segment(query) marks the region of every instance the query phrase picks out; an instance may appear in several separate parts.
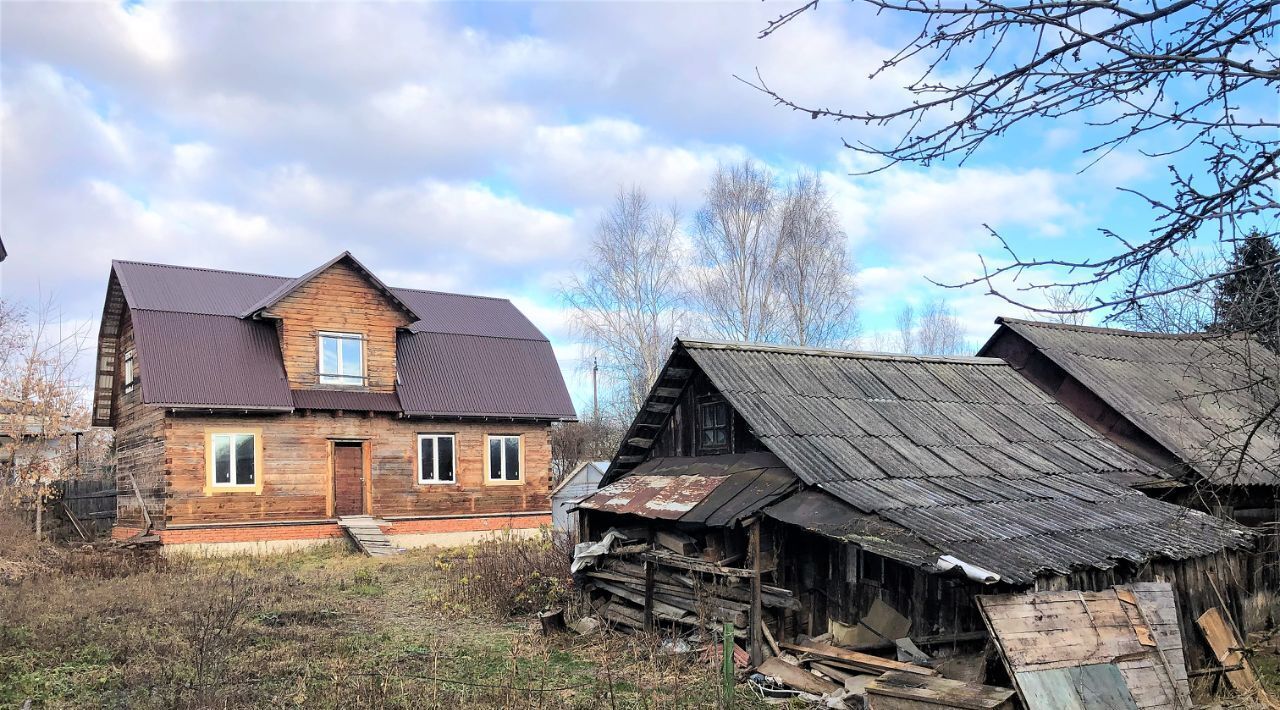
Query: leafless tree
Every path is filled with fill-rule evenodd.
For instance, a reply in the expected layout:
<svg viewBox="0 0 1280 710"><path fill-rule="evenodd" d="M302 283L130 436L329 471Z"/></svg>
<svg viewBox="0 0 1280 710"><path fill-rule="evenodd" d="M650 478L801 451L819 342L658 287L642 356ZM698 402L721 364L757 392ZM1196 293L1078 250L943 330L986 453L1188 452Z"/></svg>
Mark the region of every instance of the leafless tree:
<svg viewBox="0 0 1280 710"><path fill-rule="evenodd" d="M1025 257L1006 245L1006 262L984 266L983 275L973 281L1015 305L1047 312L1001 278L1045 272L1042 280L1023 279L1019 290L1072 286L1120 286L1114 294L1091 303L1090 309L1125 315L1149 300L1225 278L1222 270L1169 283L1152 266L1160 259L1188 251L1197 239L1233 244L1255 229L1274 237L1280 205L1274 192L1280 172L1280 127L1275 98L1280 80L1280 57L1275 39L1278 0L1178 0L1163 4L1114 0L1071 2L1044 0L968 2L964 0L861 0L877 10L914 23L919 31L881 64L872 77L914 73L906 88L911 98L883 112L801 104L770 88L759 74L748 81L783 106L820 118L889 127L888 141L865 138L845 145L882 160L882 168L901 163L926 165L949 160L964 161L992 140L1037 121L1067 120L1091 137L1085 154L1099 158L1124 145L1169 168L1170 186L1164 193L1132 193L1153 211L1153 227L1147 234L1121 234L1102 228L1116 243L1110 252L1088 257ZM819 4L809 0L765 26L760 35L770 36Z"/></svg>
<svg viewBox="0 0 1280 710"><path fill-rule="evenodd" d="M105 454L101 435L91 434L83 447L77 447L74 434L88 429L90 412L85 388L76 369L89 344L88 327L67 325L50 299L32 310L0 302L0 482L3 486L0 496L12 503L35 499L38 512L54 481L78 475L82 462L94 453Z"/></svg>
<svg viewBox="0 0 1280 710"><path fill-rule="evenodd" d="M683 263L677 210L661 210L652 204L642 189L634 187L619 192L610 210L600 219L582 273L571 278L561 294L572 312L573 327L599 360L607 379L604 402L629 421L641 404L665 362L675 337L680 334L687 318L682 276Z"/></svg>
<svg viewBox="0 0 1280 710"><path fill-rule="evenodd" d="M858 333L857 296L852 262L847 249L847 238L839 224L838 215L819 175L802 171L791 181L782 197L778 218L779 225L777 259L775 268L781 338L790 344L835 347L847 346Z"/></svg>
<svg viewBox="0 0 1280 710"><path fill-rule="evenodd" d="M1075 325L1083 325L1087 323L1089 311L1093 300L1092 292L1081 289L1072 289L1063 285L1046 290L1044 294L1047 313L1043 314L1031 313L1033 318L1038 315L1050 322Z"/></svg>
<svg viewBox="0 0 1280 710"><path fill-rule="evenodd" d="M941 298L934 298L926 303L918 314L910 304L903 306L897 317L901 352L923 355L958 355L969 354L972 349L964 338L963 328L947 302Z"/></svg>
<svg viewBox="0 0 1280 710"><path fill-rule="evenodd" d="M587 461L610 460L617 450L621 438L625 431L625 425L611 420L601 419L559 424L553 427L550 438L552 461L553 478L556 482L573 471L582 463Z"/></svg>
<svg viewBox="0 0 1280 710"><path fill-rule="evenodd" d="M747 159L737 164L719 166L707 190L704 206L697 212L693 237L695 256L692 283L708 327L715 335L729 340L766 342L775 339L779 326L780 296L774 270L779 257L778 221L779 215L775 183L769 170Z"/></svg>

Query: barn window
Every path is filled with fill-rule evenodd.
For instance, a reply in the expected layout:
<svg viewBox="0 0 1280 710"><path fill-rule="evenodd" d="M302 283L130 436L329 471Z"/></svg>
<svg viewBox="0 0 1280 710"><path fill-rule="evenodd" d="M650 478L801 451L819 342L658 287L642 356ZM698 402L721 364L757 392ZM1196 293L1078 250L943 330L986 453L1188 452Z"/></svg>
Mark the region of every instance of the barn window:
<svg viewBox="0 0 1280 710"><path fill-rule="evenodd" d="M321 384L329 384L353 386L362 386L365 380L364 359L364 340L362 334L321 332L319 336L319 380Z"/></svg>
<svg viewBox="0 0 1280 710"><path fill-rule="evenodd" d="M427 484L440 483L453 483L455 479L455 437L451 434L419 434L418 438L419 462L419 483Z"/></svg>
<svg viewBox="0 0 1280 710"><path fill-rule="evenodd" d="M517 435L494 435L488 437L488 481L493 482L517 482L521 480L521 437Z"/></svg>
<svg viewBox="0 0 1280 710"><path fill-rule="evenodd" d="M704 453L723 451L729 449L729 411L728 404L722 400L714 400L698 403L698 438L700 451Z"/></svg>
<svg viewBox="0 0 1280 710"><path fill-rule="evenodd" d="M134 390L136 383L135 356L133 350L129 350L124 354L122 375L123 389L124 393L129 393Z"/></svg>
<svg viewBox="0 0 1280 710"><path fill-rule="evenodd" d="M212 433L210 437L210 463L212 483L214 487L256 487L259 452L257 444L257 435L253 433Z"/></svg>

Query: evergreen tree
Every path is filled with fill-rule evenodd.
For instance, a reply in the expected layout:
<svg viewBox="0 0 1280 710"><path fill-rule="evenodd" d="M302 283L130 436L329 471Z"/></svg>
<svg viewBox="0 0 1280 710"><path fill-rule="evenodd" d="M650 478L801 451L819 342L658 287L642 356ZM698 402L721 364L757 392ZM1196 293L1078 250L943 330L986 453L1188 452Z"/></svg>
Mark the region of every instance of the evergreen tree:
<svg viewBox="0 0 1280 710"><path fill-rule="evenodd" d="M1214 320L1210 329L1215 332L1226 333L1246 332L1253 335L1274 351L1280 343L1280 251L1270 237L1255 232L1235 246L1230 268L1234 273L1218 282L1214 299Z"/></svg>

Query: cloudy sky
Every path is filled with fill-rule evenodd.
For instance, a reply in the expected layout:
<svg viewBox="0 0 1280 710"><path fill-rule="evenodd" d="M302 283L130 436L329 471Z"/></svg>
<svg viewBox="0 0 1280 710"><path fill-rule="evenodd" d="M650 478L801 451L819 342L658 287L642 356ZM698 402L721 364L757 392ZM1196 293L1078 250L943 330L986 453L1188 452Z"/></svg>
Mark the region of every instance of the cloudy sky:
<svg viewBox="0 0 1280 710"><path fill-rule="evenodd" d="M778 108L732 76L759 72L772 86L802 101L845 108L885 107L901 100L903 76L868 81L870 72L905 38L908 29L851 4L826 4L767 40L756 39L758 30L792 3L307 4L302 3L6 3L0 6L0 231L9 250L0 296L26 302L53 295L69 318L94 319L100 313L110 259L129 259L295 275L348 248L390 284L510 297L554 340L575 394L585 392L557 289L580 264L598 216L620 185L636 184L692 213L717 162L753 157L783 173L804 167L825 173L860 270L862 320L867 333L890 329L896 309L931 296L925 277L953 279L976 272L979 254L998 255L982 224L1001 230L1025 254L1077 254L1106 247L1095 228L1136 226L1143 215L1113 188L1149 179L1142 163L1122 151L1081 175L1083 128L1065 123L1030 126L967 164L852 176L859 163L840 142L876 138L875 129L819 122ZM976 291L949 294L972 339L982 342L995 315L1012 310Z"/></svg>

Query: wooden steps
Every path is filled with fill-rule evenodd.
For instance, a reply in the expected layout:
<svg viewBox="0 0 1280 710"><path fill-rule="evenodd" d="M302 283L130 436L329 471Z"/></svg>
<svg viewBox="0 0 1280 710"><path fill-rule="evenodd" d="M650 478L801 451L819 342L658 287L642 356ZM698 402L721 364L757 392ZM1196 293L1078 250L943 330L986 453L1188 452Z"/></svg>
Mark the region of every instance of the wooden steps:
<svg viewBox="0 0 1280 710"><path fill-rule="evenodd" d="M362 515L360 516L347 516L339 517L338 523L344 530L360 551L369 556L384 556L398 554L403 550L394 546L390 540L382 531L377 520L370 516Z"/></svg>

